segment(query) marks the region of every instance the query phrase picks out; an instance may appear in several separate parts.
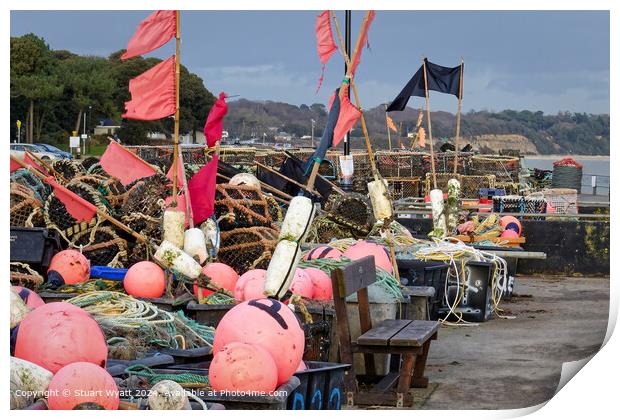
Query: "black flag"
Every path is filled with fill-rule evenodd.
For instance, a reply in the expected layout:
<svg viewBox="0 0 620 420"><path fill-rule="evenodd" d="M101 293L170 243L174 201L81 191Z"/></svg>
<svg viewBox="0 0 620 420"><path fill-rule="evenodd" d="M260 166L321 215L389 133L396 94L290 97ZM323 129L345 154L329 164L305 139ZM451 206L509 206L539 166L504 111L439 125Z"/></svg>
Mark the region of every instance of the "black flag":
<svg viewBox="0 0 620 420"><path fill-rule="evenodd" d="M462 65L452 68L440 66L430 62L424 58L426 64L428 89L444 93L452 94L459 97L461 74ZM425 97L424 65L423 64L398 95L387 108L386 112L395 111L403 111L405 108L410 97L413 96Z"/></svg>

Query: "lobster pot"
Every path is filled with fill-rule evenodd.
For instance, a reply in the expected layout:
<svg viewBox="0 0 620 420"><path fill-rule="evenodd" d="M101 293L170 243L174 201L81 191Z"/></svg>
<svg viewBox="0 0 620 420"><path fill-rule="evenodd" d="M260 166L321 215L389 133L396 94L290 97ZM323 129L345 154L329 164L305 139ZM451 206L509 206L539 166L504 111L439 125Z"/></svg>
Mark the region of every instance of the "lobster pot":
<svg viewBox="0 0 620 420"><path fill-rule="evenodd" d="M461 184L461 191L462 197L467 198L478 198L481 188L489 188L491 189L496 188L496 179L495 175L465 175L460 178Z"/></svg>
<svg viewBox="0 0 620 420"><path fill-rule="evenodd" d="M10 410L23 409L41 398L45 398L46 393L53 376L51 372L31 362L17 358L11 356L10 367Z"/></svg>
<svg viewBox="0 0 620 420"><path fill-rule="evenodd" d="M421 178L417 177L412 178L386 178L388 185L390 194L393 199L397 200L415 197L420 197Z"/></svg>
<svg viewBox="0 0 620 420"><path fill-rule="evenodd" d="M185 213L180 211L165 210L163 220L164 232L163 236L164 240L169 241L177 247L182 248L184 244Z"/></svg>
<svg viewBox="0 0 620 420"><path fill-rule="evenodd" d="M525 213L545 213L546 211L547 203L543 197L524 197L524 207Z"/></svg>
<svg viewBox="0 0 620 420"><path fill-rule="evenodd" d="M524 198L522 196L512 195L505 196L493 196L493 212L500 213L523 213L525 210Z"/></svg>
<svg viewBox="0 0 620 420"><path fill-rule="evenodd" d="M444 208L443 193L440 189L435 189L430 191L430 198L432 209L432 213L434 230L444 236L446 232L446 222L444 212Z"/></svg>
<svg viewBox="0 0 620 420"><path fill-rule="evenodd" d="M159 247L154 255L154 259L164 267L170 269L191 279L195 279L198 278L201 272L201 266L188 254L183 251L167 240L164 240Z"/></svg>
<svg viewBox="0 0 620 420"><path fill-rule="evenodd" d="M299 245L295 242L287 240L281 240L277 245L267 270L264 291L266 296L277 298L282 298L288 290L301 256L301 251Z"/></svg>
<svg viewBox="0 0 620 420"><path fill-rule="evenodd" d="M221 233L221 242L217 256L219 262L226 264L233 268L238 273L244 273L252 269L265 269L267 268L273 252L277 244L279 232L275 229L264 227L253 227L249 228L241 228Z"/></svg>
<svg viewBox="0 0 620 420"><path fill-rule="evenodd" d="M554 188L575 189L579 195L581 192L582 172L582 168L574 166L567 166L559 165L553 167L552 187Z"/></svg>
<svg viewBox="0 0 620 420"><path fill-rule="evenodd" d="M436 181L437 185L436 188L440 190L447 191L448 183L449 179L455 179L461 182L461 175L450 173L436 173ZM425 186L425 196L430 196L431 189L434 189L432 173L426 173Z"/></svg>
<svg viewBox="0 0 620 420"><path fill-rule="evenodd" d="M192 228L185 231L184 237L184 241L183 250L188 254L194 258L197 258L200 264L202 264L206 261L207 257L207 251L204 233L201 229L197 228Z"/></svg>
<svg viewBox="0 0 620 420"><path fill-rule="evenodd" d="M355 231L359 234L367 235L370 231L375 222L371 203L367 196L357 193L351 193L339 197L334 201L328 214L328 218L339 224Z"/></svg>
<svg viewBox="0 0 620 420"><path fill-rule="evenodd" d="M578 195L576 189L548 189L543 191L544 198L547 205L546 210L549 214L552 212L562 214L578 214Z"/></svg>
<svg viewBox="0 0 620 420"><path fill-rule="evenodd" d="M392 216L393 214L392 209L392 205L387 195L387 182L384 180L376 180L368 183L368 190L372 205L374 216L376 220L383 220Z"/></svg>
<svg viewBox="0 0 620 420"><path fill-rule="evenodd" d="M296 196L291 201L289 206L283 223L280 231L279 240L288 240L296 242L303 242L314 217L314 206L312 202L309 198L301 196Z"/></svg>

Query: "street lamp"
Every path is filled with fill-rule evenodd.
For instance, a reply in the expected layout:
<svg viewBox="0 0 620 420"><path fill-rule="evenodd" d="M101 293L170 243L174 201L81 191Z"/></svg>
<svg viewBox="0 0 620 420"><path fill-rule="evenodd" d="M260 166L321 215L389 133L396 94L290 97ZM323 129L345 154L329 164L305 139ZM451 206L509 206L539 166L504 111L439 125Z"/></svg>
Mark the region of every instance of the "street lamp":
<svg viewBox="0 0 620 420"><path fill-rule="evenodd" d="M316 121L313 119L311 119L311 146L314 147L314 130Z"/></svg>

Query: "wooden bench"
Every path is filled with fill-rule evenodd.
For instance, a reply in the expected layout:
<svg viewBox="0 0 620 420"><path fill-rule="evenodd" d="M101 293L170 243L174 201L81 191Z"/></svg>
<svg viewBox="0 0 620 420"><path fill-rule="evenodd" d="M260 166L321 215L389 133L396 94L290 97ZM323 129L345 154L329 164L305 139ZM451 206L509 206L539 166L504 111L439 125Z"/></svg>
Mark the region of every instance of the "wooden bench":
<svg viewBox="0 0 620 420"><path fill-rule="evenodd" d="M396 405L397 407L410 406L414 401L409 391L410 387L426 387L429 383L424 373L431 340L436 339L440 324L435 321L386 319L373 327L370 312L367 287L376 282L374 257L369 256L332 271L332 282L341 362L353 365L345 376L345 387L347 398L347 405ZM351 339L345 298L353 293L357 293L361 334L354 342ZM373 354L392 354L400 358L400 369L380 378L376 374ZM353 359L353 353L363 353L366 376L374 385L367 391L361 391L358 385Z"/></svg>

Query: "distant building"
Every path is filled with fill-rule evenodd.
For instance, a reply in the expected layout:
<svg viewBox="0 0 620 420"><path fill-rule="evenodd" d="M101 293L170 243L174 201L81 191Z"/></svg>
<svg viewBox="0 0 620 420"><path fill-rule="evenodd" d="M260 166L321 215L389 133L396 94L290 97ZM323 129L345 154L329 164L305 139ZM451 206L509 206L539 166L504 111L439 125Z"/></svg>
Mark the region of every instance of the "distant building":
<svg viewBox="0 0 620 420"><path fill-rule="evenodd" d="M277 142L290 142L292 139L292 135L289 134L285 132L279 132L276 136L275 134L274 140Z"/></svg>
<svg viewBox="0 0 620 420"><path fill-rule="evenodd" d="M114 121L110 119L103 119L105 120L100 120L100 124L94 127L94 135L98 135L113 136L120 129L120 125L119 125Z"/></svg>

